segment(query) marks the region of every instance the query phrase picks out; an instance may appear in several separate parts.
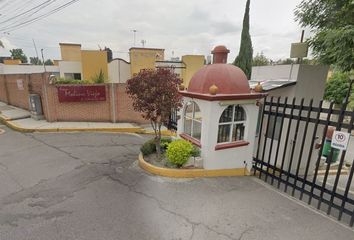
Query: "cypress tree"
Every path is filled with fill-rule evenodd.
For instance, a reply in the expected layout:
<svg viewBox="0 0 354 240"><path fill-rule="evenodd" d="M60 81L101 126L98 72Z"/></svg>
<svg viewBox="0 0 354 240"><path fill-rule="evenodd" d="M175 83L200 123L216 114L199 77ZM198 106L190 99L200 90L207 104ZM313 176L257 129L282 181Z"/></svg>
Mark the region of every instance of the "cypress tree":
<svg viewBox="0 0 354 240"><path fill-rule="evenodd" d="M247 0L246 5L245 12L243 20L243 27L241 35L241 41L239 53L234 62L233 61L233 65L237 66L243 70L249 80L251 76L252 64L253 51L251 39L249 32L249 12L250 0Z"/></svg>

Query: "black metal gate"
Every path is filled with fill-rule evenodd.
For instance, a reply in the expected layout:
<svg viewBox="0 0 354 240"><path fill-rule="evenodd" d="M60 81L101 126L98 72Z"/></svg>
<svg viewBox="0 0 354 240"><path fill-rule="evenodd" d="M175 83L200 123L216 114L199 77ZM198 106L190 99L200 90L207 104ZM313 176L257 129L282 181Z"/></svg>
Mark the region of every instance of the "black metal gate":
<svg viewBox="0 0 354 240"><path fill-rule="evenodd" d="M258 147L254 157L254 174L265 181L290 194L320 209L342 221L346 222L352 227L354 223L354 184L353 177L354 169L353 165L354 161L354 141L349 143L349 147L345 150L339 150L331 147L331 129L352 134L354 119L354 111L346 111L350 92L340 110L336 109L333 102L327 105L322 101L316 102L312 100L308 101L301 99L287 99L275 98L265 99L258 132Z"/></svg>
<svg viewBox="0 0 354 240"><path fill-rule="evenodd" d="M173 109L172 108L171 112L168 122L163 125L169 130L172 131L177 131L177 124L178 118L177 120L178 115L177 114L177 110Z"/></svg>

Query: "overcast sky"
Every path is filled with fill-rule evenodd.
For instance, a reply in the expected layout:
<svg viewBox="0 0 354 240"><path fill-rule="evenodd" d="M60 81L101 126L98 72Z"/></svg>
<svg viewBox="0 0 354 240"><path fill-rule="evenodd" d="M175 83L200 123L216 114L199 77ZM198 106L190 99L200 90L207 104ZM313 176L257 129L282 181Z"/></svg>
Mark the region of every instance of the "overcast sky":
<svg viewBox="0 0 354 240"><path fill-rule="evenodd" d="M239 50L242 23L246 0L126 0L81 0L61 11L9 34L0 33L0 39L5 45L5 49L0 49L0 56L9 55L9 48L23 48L27 56L35 56L32 39L34 39L38 49L44 48L45 58L60 59L59 42L81 43L83 49L97 49L106 46L112 48L114 56L129 60L127 52L134 45L132 29L136 29L136 46L140 47L142 39L146 40L146 47L165 48L165 58L169 59L174 51L174 57L190 54L197 54L208 55L213 47L220 44L226 45L230 50L228 61L232 62ZM275 60L289 57L290 43L299 41L301 29L294 20L293 10L301 0L251 0L250 13L250 31L255 54L262 51L266 56ZM0 0L0 22L5 20L12 16L11 7L1 7L7 1L15 1L13 8L30 1ZM31 4L44 2L44 0L31 0ZM57 0L57 2L65 3L70 0Z"/></svg>

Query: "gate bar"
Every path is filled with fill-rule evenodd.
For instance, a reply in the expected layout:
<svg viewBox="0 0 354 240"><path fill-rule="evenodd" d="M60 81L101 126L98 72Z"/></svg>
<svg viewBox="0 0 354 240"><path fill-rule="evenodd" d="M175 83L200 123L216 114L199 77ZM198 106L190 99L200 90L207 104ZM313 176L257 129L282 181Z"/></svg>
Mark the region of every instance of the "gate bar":
<svg viewBox="0 0 354 240"><path fill-rule="evenodd" d="M270 120L270 114L268 114L266 130L264 140L264 142L262 154L262 159L264 159L266 147L267 141L267 137L269 128ZM271 97L269 109L269 111L270 113L272 109L273 97ZM261 169L263 169L263 165L264 163L262 160L261 165ZM260 179L261 177L262 171L260 171L259 176ZM268 174L267 172L266 175Z"/></svg>
<svg viewBox="0 0 354 240"><path fill-rule="evenodd" d="M274 166L277 166L278 154L279 156L280 143L282 135L284 119L285 119L286 107L284 107L283 110L283 114L281 118L280 130L279 135L278 143L277 147L276 152L274 163ZM271 183L272 186L274 181L274 180L275 168L273 168ZM286 106L288 99L288 97L286 97L284 103Z"/></svg>
<svg viewBox="0 0 354 240"><path fill-rule="evenodd" d="M314 146L314 143L316 139L317 131L319 123L320 116L323 103L323 100L321 100L319 104L319 109L318 107L317 113L316 120L312 137L311 145L309 151L307 162L304 175L304 181L301 188L300 200L302 200L305 186L305 182L306 182L309 169L309 167L311 163L311 159ZM319 154L321 154L320 152Z"/></svg>
<svg viewBox="0 0 354 240"><path fill-rule="evenodd" d="M321 156L323 149L326 136L327 130L328 130L328 126L332 111L334 103L333 100L330 104L329 110L330 110L327 115L326 123L324 128L323 133L321 144L321 146L317 160L314 174L311 186L310 196L309 197L308 204L311 204L313 196L314 186L316 182L318 173L319 166L320 164Z"/></svg>
<svg viewBox="0 0 354 240"><path fill-rule="evenodd" d="M256 158L258 160L260 148L259 146L260 146L262 135L263 125L264 115L266 103L267 97L264 98L264 103L262 107L261 117L260 126L259 124L258 139L258 145L257 149ZM257 167L255 167L254 170L254 175L256 175L256 171ZM256 161L255 166L258 164Z"/></svg>
<svg viewBox="0 0 354 240"><path fill-rule="evenodd" d="M313 103L313 99L311 99L309 105L310 108L309 109L307 114L307 118L305 124L301 146L296 171L294 182L294 185L296 185L298 178L299 171L301 163L301 160L303 155L303 151L306 140L306 135L308 127L310 115L311 115L311 111ZM292 196L294 196L295 191L295 187L294 187L292 192ZM312 146L315 139L312 139L311 142L311 146Z"/></svg>
<svg viewBox="0 0 354 240"><path fill-rule="evenodd" d="M279 106L280 100L281 97L278 97L276 107L276 111L275 109L276 115L274 117L274 121L272 131L273 129L272 133L270 147L268 158L268 162L267 171L266 171L267 173L265 179L266 183L267 182L269 168L272 152L273 145L274 139L275 131L278 115ZM269 121L271 117L269 114Z"/></svg>
<svg viewBox="0 0 354 240"><path fill-rule="evenodd" d="M296 146L298 134L300 122L301 122L300 117L297 121L295 130L293 142L291 150L290 161L289 160L288 172L291 172L291 169L293 161L294 154ZM298 113L298 116L301 117L302 113L303 106L304 102L304 98L302 98L301 101L300 105L301 105L300 109ZM288 174L285 187L284 192L287 192L289 177L289 175Z"/></svg>
<svg viewBox="0 0 354 240"><path fill-rule="evenodd" d="M289 137L291 126L292 121L293 117L294 107L296 99L294 96L292 103L292 107L291 108L289 120L288 127L286 135L286 139L284 147L283 155L281 165L279 177L279 179L281 179L284 165L286 153ZM278 181L278 190L280 187L280 181Z"/></svg>

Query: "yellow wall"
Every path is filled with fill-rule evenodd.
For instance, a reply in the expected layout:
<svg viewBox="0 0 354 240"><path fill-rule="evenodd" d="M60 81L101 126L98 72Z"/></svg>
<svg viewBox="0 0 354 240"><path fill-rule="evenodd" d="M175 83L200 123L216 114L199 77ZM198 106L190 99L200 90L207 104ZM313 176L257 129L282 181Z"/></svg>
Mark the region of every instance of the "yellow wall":
<svg viewBox="0 0 354 240"><path fill-rule="evenodd" d="M140 72L141 69L154 69L155 67L155 61L159 61L164 60L164 49L143 48L130 48L129 53L130 53L131 71L131 76Z"/></svg>
<svg viewBox="0 0 354 240"><path fill-rule="evenodd" d="M107 53L106 51L92 50L82 50L81 53L82 75L82 79L89 80L93 78L102 70L103 73L105 77L105 79L108 79L108 70Z"/></svg>
<svg viewBox="0 0 354 240"><path fill-rule="evenodd" d="M59 43L61 51L61 59L64 61L81 61L81 44L60 43Z"/></svg>
<svg viewBox="0 0 354 240"><path fill-rule="evenodd" d="M182 76L184 86L188 88L188 87L190 80L195 73L201 68L204 66L204 56L202 55L184 55L186 56L182 56L182 62L184 63L185 67L186 68L182 69Z"/></svg>
<svg viewBox="0 0 354 240"><path fill-rule="evenodd" d="M16 65L21 64L21 60L17 59L5 59L4 62L5 65Z"/></svg>

